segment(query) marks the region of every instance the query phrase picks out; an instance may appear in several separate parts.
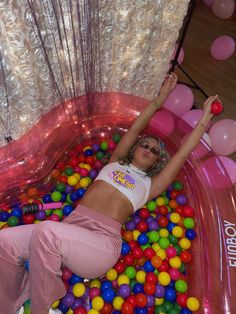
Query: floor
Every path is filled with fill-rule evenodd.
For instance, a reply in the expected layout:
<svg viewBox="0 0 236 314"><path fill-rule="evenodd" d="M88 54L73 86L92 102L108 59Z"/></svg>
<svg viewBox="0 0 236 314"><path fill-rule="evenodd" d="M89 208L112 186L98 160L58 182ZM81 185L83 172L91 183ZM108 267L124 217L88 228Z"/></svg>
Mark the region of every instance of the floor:
<svg viewBox="0 0 236 314"><path fill-rule="evenodd" d="M222 61L218 61L212 58L210 54L210 47L213 40L219 36L228 35L232 37L236 40L236 9L232 18L225 20L221 19L215 16L211 9L205 5L204 1L198 1L195 7L191 21L183 44L185 56L182 66L184 69L204 91L208 96L217 94L223 102L224 108L224 112L218 117L214 118L213 122L219 119L236 119L236 51L229 59ZM206 98L198 91L194 91L196 107L201 108L203 103ZM190 83L190 81L181 73L177 70L180 80ZM236 161L236 153L229 156Z"/></svg>

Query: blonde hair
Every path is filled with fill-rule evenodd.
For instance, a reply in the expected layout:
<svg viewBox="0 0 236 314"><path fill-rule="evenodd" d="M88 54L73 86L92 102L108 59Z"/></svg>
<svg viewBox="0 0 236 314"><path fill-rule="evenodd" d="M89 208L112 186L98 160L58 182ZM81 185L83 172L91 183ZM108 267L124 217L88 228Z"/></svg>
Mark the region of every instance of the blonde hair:
<svg viewBox="0 0 236 314"><path fill-rule="evenodd" d="M159 149L160 151L158 160L146 171L147 175L151 177L157 174L166 166L167 162L167 153L165 148L165 144L158 138L155 137L147 134L139 138L130 150L128 155L124 158L119 161L120 164L123 165L127 165L131 163L133 159L134 155L134 153L139 144L144 141L148 139L153 139L157 141L159 146Z"/></svg>

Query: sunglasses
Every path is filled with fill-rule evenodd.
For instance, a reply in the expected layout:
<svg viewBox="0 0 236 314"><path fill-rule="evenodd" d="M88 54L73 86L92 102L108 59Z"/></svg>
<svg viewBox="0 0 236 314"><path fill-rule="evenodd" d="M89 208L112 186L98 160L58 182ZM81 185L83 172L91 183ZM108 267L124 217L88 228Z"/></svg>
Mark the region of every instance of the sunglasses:
<svg viewBox="0 0 236 314"><path fill-rule="evenodd" d="M139 144L139 148L140 147L151 152L153 154L157 156L159 156L160 152L159 148L151 146L146 142L140 142Z"/></svg>

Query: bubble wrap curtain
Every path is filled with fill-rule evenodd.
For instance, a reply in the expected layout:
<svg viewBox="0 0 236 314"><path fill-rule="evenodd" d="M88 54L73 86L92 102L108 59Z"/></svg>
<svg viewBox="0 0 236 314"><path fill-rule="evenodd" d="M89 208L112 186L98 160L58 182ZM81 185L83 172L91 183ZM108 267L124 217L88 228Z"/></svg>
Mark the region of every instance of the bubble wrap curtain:
<svg viewBox="0 0 236 314"><path fill-rule="evenodd" d="M183 19L186 14L189 0L174 0L170 1L160 0L116 0L1 0L0 5L0 146L6 145L6 137L18 138L33 126L38 119L53 107L68 99L84 94L90 95L94 92L115 91L128 93L151 99L157 94L164 76L168 69L170 61ZM93 103L92 98L86 109L88 114L93 112ZM80 107L76 113L80 116Z"/></svg>

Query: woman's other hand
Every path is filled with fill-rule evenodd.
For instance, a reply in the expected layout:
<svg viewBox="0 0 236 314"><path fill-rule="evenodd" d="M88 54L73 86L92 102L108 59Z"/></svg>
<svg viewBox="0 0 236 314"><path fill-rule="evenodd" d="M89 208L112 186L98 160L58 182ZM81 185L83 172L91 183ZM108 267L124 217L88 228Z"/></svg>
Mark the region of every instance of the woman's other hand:
<svg viewBox="0 0 236 314"><path fill-rule="evenodd" d="M177 83L178 78L176 74L172 72L171 73L166 75L165 79L162 86L160 90L159 96L158 97L160 102L163 103L173 90L175 87Z"/></svg>

